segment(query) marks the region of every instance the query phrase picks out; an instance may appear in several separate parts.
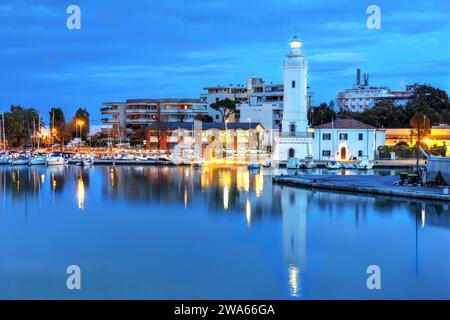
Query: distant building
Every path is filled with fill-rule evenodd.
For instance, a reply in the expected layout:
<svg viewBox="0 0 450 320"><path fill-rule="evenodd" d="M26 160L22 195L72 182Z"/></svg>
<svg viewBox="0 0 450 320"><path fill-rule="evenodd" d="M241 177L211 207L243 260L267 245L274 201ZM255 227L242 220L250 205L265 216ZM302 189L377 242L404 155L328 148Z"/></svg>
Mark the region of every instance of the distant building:
<svg viewBox="0 0 450 320"><path fill-rule="evenodd" d="M231 123L215 122L217 123L196 121L194 122L155 122L148 125L146 139L146 146L148 149L173 150L175 146L186 146L188 150L192 150L196 144L201 145L201 150L204 151L206 147L215 144L211 151L220 150L226 145L226 149L234 154L244 154L249 150L263 149L267 141L265 134L265 129L260 123ZM214 158L214 154L203 154L199 157L205 157L209 159Z"/></svg>
<svg viewBox="0 0 450 320"><path fill-rule="evenodd" d="M110 102L104 103L100 113L109 117L101 119L103 123L108 125L113 135L118 137L118 139L122 140L126 139L127 135L138 130L145 130L149 124L156 122L193 122L195 118L206 116L210 115L210 109L207 104L198 99L132 99L125 102Z"/></svg>
<svg viewBox="0 0 450 320"><path fill-rule="evenodd" d="M284 84L279 84L267 83L261 78L252 77L247 80L247 86L241 85L215 86L203 88L208 92L201 95L201 99L209 105L224 99L229 99L237 102L237 110L236 117L230 120L230 122L239 122L244 123L249 121L254 122L261 122L267 130L276 129L280 130L283 110L284 88ZM212 117L217 121L221 121L221 116L219 112L213 111ZM309 93L307 99L308 107L312 104L313 93Z"/></svg>
<svg viewBox="0 0 450 320"><path fill-rule="evenodd" d="M384 87L371 87L369 84L369 74L363 74L363 82L361 82L361 72L358 68L356 76L356 83L352 89L346 89L339 92L337 97L338 107L340 111L363 112L373 107L377 101L384 99L391 100L397 105L405 104L413 95L415 90L419 84L405 86L405 91L394 91Z"/></svg>
<svg viewBox="0 0 450 320"><path fill-rule="evenodd" d="M338 119L338 120L314 127L314 159L328 161L346 161L362 157L366 157L370 160L374 159L379 146L385 145L386 137L386 130L382 129L378 129L362 122L352 119Z"/></svg>

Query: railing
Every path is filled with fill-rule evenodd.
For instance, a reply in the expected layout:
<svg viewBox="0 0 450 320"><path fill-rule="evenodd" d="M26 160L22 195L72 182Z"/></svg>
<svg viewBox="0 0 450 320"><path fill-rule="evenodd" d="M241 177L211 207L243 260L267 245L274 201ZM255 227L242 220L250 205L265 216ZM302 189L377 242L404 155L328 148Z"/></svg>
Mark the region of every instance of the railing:
<svg viewBox="0 0 450 320"><path fill-rule="evenodd" d="M304 132L300 133L282 132L280 132L279 131L278 136L283 137L307 138L313 138L313 134L311 133Z"/></svg>

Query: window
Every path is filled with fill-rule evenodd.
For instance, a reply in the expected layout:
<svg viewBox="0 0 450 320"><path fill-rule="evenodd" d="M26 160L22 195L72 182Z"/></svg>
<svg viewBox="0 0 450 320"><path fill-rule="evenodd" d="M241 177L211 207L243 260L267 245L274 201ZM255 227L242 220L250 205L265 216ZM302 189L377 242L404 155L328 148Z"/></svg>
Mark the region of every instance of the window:
<svg viewBox="0 0 450 320"><path fill-rule="evenodd" d="M358 137L360 142L361 141L363 140L363 134L361 133L360 132Z"/></svg>
<svg viewBox="0 0 450 320"><path fill-rule="evenodd" d="M219 115L217 115L215 116L216 120L219 120Z"/></svg>
<svg viewBox="0 0 450 320"><path fill-rule="evenodd" d="M363 156L363 151L361 150L358 151L358 156L361 157Z"/></svg>
<svg viewBox="0 0 450 320"><path fill-rule="evenodd" d="M294 81L292 81L292 88L295 88L296 86L296 82Z"/></svg>
<svg viewBox="0 0 450 320"><path fill-rule="evenodd" d="M331 134L329 133L324 133L323 136L323 140L331 140Z"/></svg>
<svg viewBox="0 0 450 320"><path fill-rule="evenodd" d="M326 157L330 157L331 155L331 151L329 150L323 150L322 152L322 156Z"/></svg>
<svg viewBox="0 0 450 320"><path fill-rule="evenodd" d="M341 133L340 136L340 140L343 141L347 141L348 139L348 134L346 133Z"/></svg>
<svg viewBox="0 0 450 320"><path fill-rule="evenodd" d="M219 98L216 98L215 101L217 104L219 102Z"/></svg>
<svg viewBox="0 0 450 320"><path fill-rule="evenodd" d="M294 124L290 124L290 130L291 134L294 134L296 131L296 125Z"/></svg>

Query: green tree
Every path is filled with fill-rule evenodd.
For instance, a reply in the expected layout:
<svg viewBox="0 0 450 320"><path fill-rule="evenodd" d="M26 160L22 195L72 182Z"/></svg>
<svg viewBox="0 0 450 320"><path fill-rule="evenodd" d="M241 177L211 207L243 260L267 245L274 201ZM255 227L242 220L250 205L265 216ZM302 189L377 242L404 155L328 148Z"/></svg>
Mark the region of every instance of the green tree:
<svg viewBox="0 0 450 320"><path fill-rule="evenodd" d="M332 121L333 118L336 118L337 114L334 110L334 102L330 102L330 106L329 104L328 106L326 102L322 102L318 107L313 107L311 108L312 114L312 125L315 126L323 124Z"/></svg>
<svg viewBox="0 0 450 320"><path fill-rule="evenodd" d="M221 114L223 122L225 123L230 117L231 115L235 114L236 110L236 101L231 100L227 98L228 99L221 100L217 102L210 105L211 108L217 111Z"/></svg>
<svg viewBox="0 0 450 320"><path fill-rule="evenodd" d="M21 106L16 106L12 105L9 112L4 113L5 119L5 135L7 140L10 147L19 147L25 145L29 145L33 144L33 136L39 129L38 127L40 122L42 125L42 121L43 120L39 121L40 116L38 111L32 108L24 108Z"/></svg>
<svg viewBox="0 0 450 320"><path fill-rule="evenodd" d="M409 118L413 117L417 112L422 112L430 118L432 123L450 123L450 107L448 95L445 91L433 87L429 85L424 85L416 88L413 96L407 104L406 109Z"/></svg>
<svg viewBox="0 0 450 320"><path fill-rule="evenodd" d="M83 108L79 108L76 112L71 124L72 139L73 138L80 137L80 129L81 131L82 140L86 140L89 134L90 130L89 112L85 109Z"/></svg>
<svg viewBox="0 0 450 320"><path fill-rule="evenodd" d="M65 119L64 113L61 108L55 107L50 110L49 115L49 120L51 133L55 141L60 143L62 148L64 146L65 142L69 140L71 136L71 133Z"/></svg>

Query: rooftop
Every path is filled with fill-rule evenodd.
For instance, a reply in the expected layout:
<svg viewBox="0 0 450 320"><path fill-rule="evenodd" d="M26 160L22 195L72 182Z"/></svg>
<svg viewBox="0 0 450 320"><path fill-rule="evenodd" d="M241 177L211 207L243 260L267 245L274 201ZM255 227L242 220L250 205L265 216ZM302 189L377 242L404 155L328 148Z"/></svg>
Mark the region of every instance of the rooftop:
<svg viewBox="0 0 450 320"><path fill-rule="evenodd" d="M376 128L372 126L357 120L348 118L349 119L337 119L332 122L330 122L317 126L313 127L316 129L369 129L376 129Z"/></svg>
<svg viewBox="0 0 450 320"><path fill-rule="evenodd" d="M148 125L148 130L176 130L180 129L189 130L194 130L194 122L161 122L159 123L155 122ZM251 129L251 130L255 129L259 126L263 126L259 123L227 123L227 130L247 130ZM225 123L206 122L202 122L202 130L210 130L214 129L219 130L225 130Z"/></svg>

